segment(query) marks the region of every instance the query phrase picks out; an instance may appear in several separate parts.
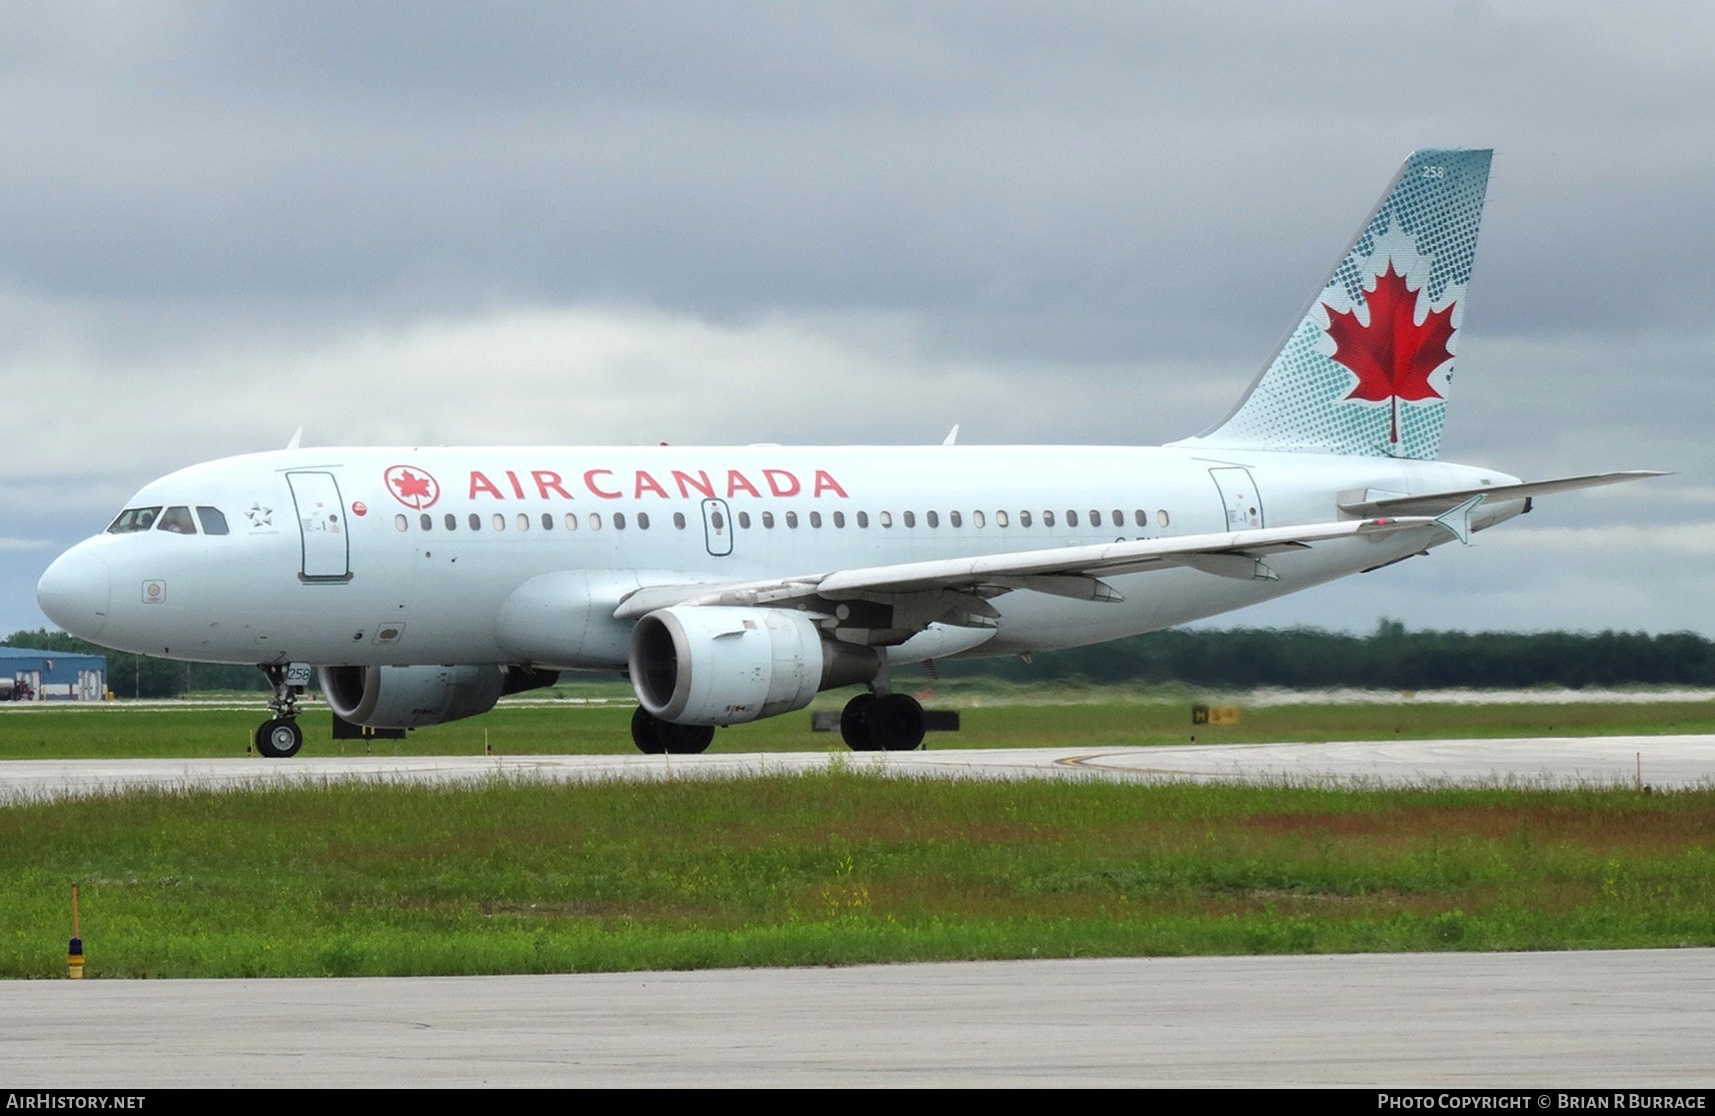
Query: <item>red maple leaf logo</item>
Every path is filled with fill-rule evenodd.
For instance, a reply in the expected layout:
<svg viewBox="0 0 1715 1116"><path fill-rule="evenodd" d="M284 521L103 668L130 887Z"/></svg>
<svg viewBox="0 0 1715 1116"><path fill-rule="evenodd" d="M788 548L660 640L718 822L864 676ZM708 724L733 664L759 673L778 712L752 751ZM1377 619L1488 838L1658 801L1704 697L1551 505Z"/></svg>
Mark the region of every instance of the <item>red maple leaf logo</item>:
<svg viewBox="0 0 1715 1116"><path fill-rule="evenodd" d="M432 476L423 470L405 466L394 466L385 471L385 480L397 499L408 507L422 509L433 505L439 498L439 485Z"/></svg>
<svg viewBox="0 0 1715 1116"><path fill-rule="evenodd" d="M1398 443L1398 401L1414 402L1442 398L1429 382L1429 375L1453 357L1447 346L1455 331L1451 320L1455 303L1428 313L1421 325L1415 321L1419 292L1407 288L1405 277L1397 273L1390 259L1387 269L1365 292L1364 301L1369 309L1369 325L1362 324L1354 311L1338 311L1323 303L1330 318L1327 332L1337 347L1332 359L1349 369L1357 378L1357 384L1346 398L1392 402L1391 442Z"/></svg>

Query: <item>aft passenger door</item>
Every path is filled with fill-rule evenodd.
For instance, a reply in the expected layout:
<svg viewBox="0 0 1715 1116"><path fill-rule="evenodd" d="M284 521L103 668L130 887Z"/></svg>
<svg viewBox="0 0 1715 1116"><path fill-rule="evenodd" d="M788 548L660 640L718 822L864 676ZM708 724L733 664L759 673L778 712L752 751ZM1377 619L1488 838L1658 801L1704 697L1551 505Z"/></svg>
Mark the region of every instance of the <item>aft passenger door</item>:
<svg viewBox="0 0 1715 1116"><path fill-rule="evenodd" d="M348 534L345 508L335 477L329 472L308 471L286 473L292 492L301 536L302 552L300 579L306 582L342 582L350 579Z"/></svg>
<svg viewBox="0 0 1715 1116"><path fill-rule="evenodd" d="M1265 526L1262 503L1248 469L1241 467L1223 467L1210 470L1224 505L1228 530L1260 529Z"/></svg>

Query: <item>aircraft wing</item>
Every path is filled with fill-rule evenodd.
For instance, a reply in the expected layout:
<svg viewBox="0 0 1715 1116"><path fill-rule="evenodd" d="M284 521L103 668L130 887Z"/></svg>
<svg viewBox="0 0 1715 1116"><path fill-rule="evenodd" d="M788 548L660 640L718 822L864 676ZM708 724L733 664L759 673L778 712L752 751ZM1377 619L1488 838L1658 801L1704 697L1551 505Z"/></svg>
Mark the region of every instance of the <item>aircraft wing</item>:
<svg viewBox="0 0 1715 1116"><path fill-rule="evenodd" d="M904 563L753 582L645 587L627 596L613 613L618 619L636 619L658 608L680 605L727 606L765 606L817 601L897 601L913 597L931 598L919 604L931 605L944 594L960 601L941 599L951 614L931 617L945 622L981 624L994 613L982 599L1020 588L1090 601L1121 601L1124 597L1101 577L1185 565L1214 575L1247 579L1276 577L1261 559L1270 554L1307 548L1315 543L1439 525L1432 517L1399 517L1106 543Z"/></svg>
<svg viewBox="0 0 1715 1116"><path fill-rule="evenodd" d="M1386 496L1340 503L1341 510L1353 515L1368 516L1438 516L1469 500L1479 497L1485 502L1527 499L1542 495L1608 485L1670 474L1656 471L1631 470L1504 485L1482 487L1428 494Z"/></svg>

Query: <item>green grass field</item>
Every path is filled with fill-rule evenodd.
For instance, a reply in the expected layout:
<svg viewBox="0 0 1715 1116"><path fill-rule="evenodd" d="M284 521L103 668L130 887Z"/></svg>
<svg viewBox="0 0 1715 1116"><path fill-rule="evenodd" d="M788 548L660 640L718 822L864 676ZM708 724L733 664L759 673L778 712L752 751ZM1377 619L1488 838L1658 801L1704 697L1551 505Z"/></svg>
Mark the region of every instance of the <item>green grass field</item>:
<svg viewBox="0 0 1715 1116"><path fill-rule="evenodd" d="M1577 735L1715 733L1715 703L1670 701L1471 705L1423 701L1404 704L1281 705L1242 709L1237 725L1192 725L1192 697L1121 700L1111 692L1096 691L1091 700L1073 704L1033 704L1007 694L967 693L952 698L962 717L961 732L931 734L930 748L1149 745L1202 743ZM248 709L175 708L172 704L82 709L55 707L0 713L0 759L243 755L265 711L259 699ZM326 709L311 705L302 720L306 733L305 755L363 752L367 747L389 754L481 754L486 747L503 754L595 754L631 751L628 701L606 705L503 704L487 715L415 731L404 741L334 742ZM836 733L811 733L809 713L798 713L718 731L712 748L723 752L845 750ZM824 697L815 708L838 709L839 697Z"/></svg>
<svg viewBox="0 0 1715 1116"><path fill-rule="evenodd" d="M0 802L0 977L63 977L72 883L79 884L90 977L401 975L829 964L940 959L1468 949L1621 948L1715 944L1715 792L1428 788L1406 791L1127 785L1040 780L993 783L877 778L833 766L819 775L558 787L501 781L461 789L333 783L278 790L132 792L64 802ZM1672 702L1473 706L1407 704L1247 708L1237 725L1195 727L1201 742L1715 731L1709 704ZM168 709L40 710L0 713L0 758L242 755L256 712ZM1193 733L1188 700L996 705L992 694L965 706L965 731L930 738L933 747L1182 743ZM628 751L628 705L608 707L519 707L414 734L399 751L528 753ZM842 748L798 714L718 734L715 747L730 751ZM312 731L311 755L341 748Z"/></svg>
<svg viewBox="0 0 1715 1116"><path fill-rule="evenodd" d="M1387 792L1018 781L995 783L886 778L835 771L812 775L574 786L501 783L459 789L342 784L273 791L139 793L0 809L0 977L63 975L71 882L81 883L82 932L92 977L387 975L660 969L996 958L1469 949L1619 948L1715 944L1715 792L1436 790Z"/></svg>

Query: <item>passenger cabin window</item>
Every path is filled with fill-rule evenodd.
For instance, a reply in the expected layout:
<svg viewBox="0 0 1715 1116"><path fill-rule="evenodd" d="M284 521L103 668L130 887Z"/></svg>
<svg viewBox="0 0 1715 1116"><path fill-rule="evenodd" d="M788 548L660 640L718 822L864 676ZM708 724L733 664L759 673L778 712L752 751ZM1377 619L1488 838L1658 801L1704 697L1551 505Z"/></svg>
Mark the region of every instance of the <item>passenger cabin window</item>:
<svg viewBox="0 0 1715 1116"><path fill-rule="evenodd" d="M212 536L221 536L229 534L228 524L226 518L222 512L215 508L207 506L198 506L196 510L204 534Z"/></svg>
<svg viewBox="0 0 1715 1116"><path fill-rule="evenodd" d="M420 526L423 531L428 531L432 529L433 519L431 515L423 512L420 516Z"/></svg>
<svg viewBox="0 0 1715 1116"><path fill-rule="evenodd" d="M978 528L983 528L985 524L984 512L977 510L972 512L971 518L973 527Z"/></svg>
<svg viewBox="0 0 1715 1116"><path fill-rule="evenodd" d="M949 512L948 519L951 527L957 528L962 525L962 517L959 511L955 510Z"/></svg>
<svg viewBox="0 0 1715 1116"><path fill-rule="evenodd" d="M937 511L930 510L925 513L926 524L929 528L938 528L939 524L939 516Z"/></svg>
<svg viewBox="0 0 1715 1116"><path fill-rule="evenodd" d="M860 511L856 513L856 523L859 528L867 528L869 524L868 512Z"/></svg>
<svg viewBox="0 0 1715 1116"><path fill-rule="evenodd" d="M798 516L795 511L787 511L784 515L784 520L787 527L795 529L799 526Z"/></svg>
<svg viewBox="0 0 1715 1116"><path fill-rule="evenodd" d="M108 529L108 533L121 534L147 531L152 527L161 510L160 506L128 509L122 511Z"/></svg>
<svg viewBox="0 0 1715 1116"><path fill-rule="evenodd" d="M818 529L823 526L822 514L818 511L813 511L809 513L809 523L812 528Z"/></svg>
<svg viewBox="0 0 1715 1116"><path fill-rule="evenodd" d="M675 529L684 529L686 526L686 519L683 513L675 512L673 515L673 521Z"/></svg>
<svg viewBox="0 0 1715 1116"><path fill-rule="evenodd" d="M1007 514L1003 509L995 512L995 522L997 527L1004 528L1008 526L1008 519Z"/></svg>
<svg viewBox="0 0 1715 1116"><path fill-rule="evenodd" d="M552 530L554 525L554 520L551 513L543 512L541 518L542 526L543 530Z"/></svg>
<svg viewBox="0 0 1715 1116"><path fill-rule="evenodd" d="M1169 514L1167 510L1160 508L1157 512L1157 521L1159 526L1164 528L1169 525Z"/></svg>
<svg viewBox="0 0 1715 1116"><path fill-rule="evenodd" d="M833 514L833 522L835 527L843 529L846 524L844 511L835 511Z"/></svg>
<svg viewBox="0 0 1715 1116"><path fill-rule="evenodd" d="M1050 528L1054 527L1055 523L1054 513L1050 510L1043 511L1043 523L1045 527Z"/></svg>
<svg viewBox="0 0 1715 1116"><path fill-rule="evenodd" d="M1024 528L1029 528L1032 524L1032 520L1031 513L1027 510L1021 510L1019 514L1019 525Z"/></svg>
<svg viewBox="0 0 1715 1116"><path fill-rule="evenodd" d="M1078 526L1078 519L1076 511L1072 510L1066 511L1065 521L1067 526L1074 528Z"/></svg>
<svg viewBox="0 0 1715 1116"><path fill-rule="evenodd" d="M408 530L409 524L408 517L402 513L395 515L395 522L396 530L400 532L404 532Z"/></svg>
<svg viewBox="0 0 1715 1116"><path fill-rule="evenodd" d="M161 515L157 523L156 530L184 535L195 535L197 530L189 508L185 506L171 506Z"/></svg>

